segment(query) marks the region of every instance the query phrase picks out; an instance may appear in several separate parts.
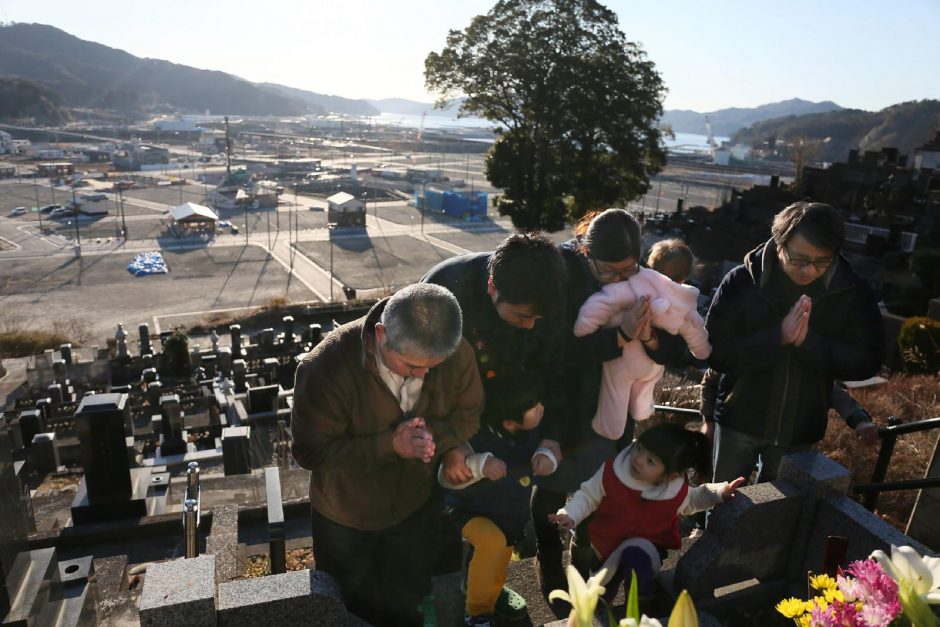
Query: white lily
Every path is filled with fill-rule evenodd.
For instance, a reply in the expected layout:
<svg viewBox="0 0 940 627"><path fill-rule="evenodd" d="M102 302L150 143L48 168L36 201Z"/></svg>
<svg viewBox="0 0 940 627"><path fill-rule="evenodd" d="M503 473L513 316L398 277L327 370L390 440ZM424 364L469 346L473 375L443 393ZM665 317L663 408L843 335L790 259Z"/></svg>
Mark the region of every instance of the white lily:
<svg viewBox="0 0 940 627"><path fill-rule="evenodd" d="M566 592L562 590L551 590L548 600L561 599L568 602L572 607L568 622L570 627L592 627L594 619L594 613L599 597L605 592L605 588L600 584L606 576L606 569L601 570L585 582L578 571L573 566L569 565L566 570L566 574L569 590Z"/></svg>
<svg viewBox="0 0 940 627"><path fill-rule="evenodd" d="M937 619L927 604L940 604L940 558L921 556L912 547L906 546L897 547L892 545L890 558L881 550L874 551L870 557L878 562L890 577L898 583L899 595L905 615L916 625L937 625Z"/></svg>
<svg viewBox="0 0 940 627"><path fill-rule="evenodd" d="M691 597L686 590L682 590L671 612L667 627L699 627L698 614Z"/></svg>

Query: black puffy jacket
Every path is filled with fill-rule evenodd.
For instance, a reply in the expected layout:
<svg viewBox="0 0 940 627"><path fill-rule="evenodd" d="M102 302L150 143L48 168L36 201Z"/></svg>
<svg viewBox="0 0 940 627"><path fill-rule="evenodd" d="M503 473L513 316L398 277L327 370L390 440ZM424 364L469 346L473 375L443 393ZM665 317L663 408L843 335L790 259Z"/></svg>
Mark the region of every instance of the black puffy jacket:
<svg viewBox="0 0 940 627"><path fill-rule="evenodd" d="M706 322L713 351L708 361L710 366L722 373L715 410L715 420L721 425L785 446L816 443L824 437L833 380L858 380L870 377L877 373L884 359L884 334L882 318L873 291L841 255L825 274L813 284L812 305L808 334L801 347L781 346L781 323L787 312L776 303L769 285L772 272L779 272L775 243L771 240L746 255L744 264L735 268L725 276L711 305Z"/></svg>

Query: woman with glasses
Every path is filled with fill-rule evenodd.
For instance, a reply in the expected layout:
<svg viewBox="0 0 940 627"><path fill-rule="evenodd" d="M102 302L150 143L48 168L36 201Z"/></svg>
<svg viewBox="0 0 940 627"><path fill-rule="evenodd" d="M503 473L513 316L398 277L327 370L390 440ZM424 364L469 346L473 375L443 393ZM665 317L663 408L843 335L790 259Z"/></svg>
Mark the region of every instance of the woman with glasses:
<svg viewBox="0 0 940 627"><path fill-rule="evenodd" d="M640 270L641 246L640 226L632 215L623 209L608 209L585 216L574 228L575 238L559 246L567 266L566 312L565 389L567 414L560 436L562 459L554 475L538 478L532 500L532 514L537 543L536 574L543 594L567 587L562 567L563 546L557 529L547 518L565 504L567 494L577 490L583 481L591 477L604 462L616 454L617 442L595 432L591 423L597 411L604 362L622 357L624 344L637 343L653 361L663 364L683 358L687 349L683 338L653 329L649 300L643 297L624 313L619 327L601 328L583 337L575 337L572 330L581 307L589 297L607 284L628 280ZM572 563L587 576L592 556L586 525L577 528L577 543L572 545ZM560 618L569 612L562 602L555 601L551 607Z"/></svg>
<svg viewBox="0 0 940 627"><path fill-rule="evenodd" d="M881 316L874 293L840 253L845 238L842 216L830 205L802 201L792 204L773 217L772 238L745 256L744 264L733 269L723 280L709 310L706 325L713 348L708 364L721 374L714 409L714 481L749 475L760 459L759 480L774 480L782 456L809 448L824 437L833 380L861 380L877 374L884 359L884 336ZM876 430L865 415L855 422L847 420L860 440L869 441Z"/></svg>

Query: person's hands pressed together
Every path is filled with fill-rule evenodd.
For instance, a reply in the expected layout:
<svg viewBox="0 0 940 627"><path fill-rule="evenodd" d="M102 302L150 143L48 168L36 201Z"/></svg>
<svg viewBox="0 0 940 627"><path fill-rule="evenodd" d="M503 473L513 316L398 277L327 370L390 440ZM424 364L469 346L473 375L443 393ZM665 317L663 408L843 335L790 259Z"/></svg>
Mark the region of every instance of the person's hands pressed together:
<svg viewBox="0 0 940 627"><path fill-rule="evenodd" d="M392 446L396 454L405 459L420 459L425 463L430 463L436 453L436 447L432 434L427 428L423 418L416 417L399 424L393 433Z"/></svg>

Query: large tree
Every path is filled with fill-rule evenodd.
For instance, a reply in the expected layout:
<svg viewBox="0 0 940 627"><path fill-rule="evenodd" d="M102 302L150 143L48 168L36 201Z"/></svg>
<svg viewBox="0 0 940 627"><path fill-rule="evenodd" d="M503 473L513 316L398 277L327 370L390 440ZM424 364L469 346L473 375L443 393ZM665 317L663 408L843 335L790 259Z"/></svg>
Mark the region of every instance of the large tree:
<svg viewBox="0 0 940 627"><path fill-rule="evenodd" d="M450 30L444 50L429 54L424 64L427 89L439 95L437 106L443 106L455 96L465 95L460 114L475 115L496 122L498 137L485 162L485 174L492 184L505 190L496 207L519 228L561 230L567 219L577 218L588 210L621 203L646 193L650 176L660 170L666 159L657 122L661 114L665 88L655 67L638 45L627 40L614 13L594 0L500 0L487 15L477 16L464 31Z"/></svg>

